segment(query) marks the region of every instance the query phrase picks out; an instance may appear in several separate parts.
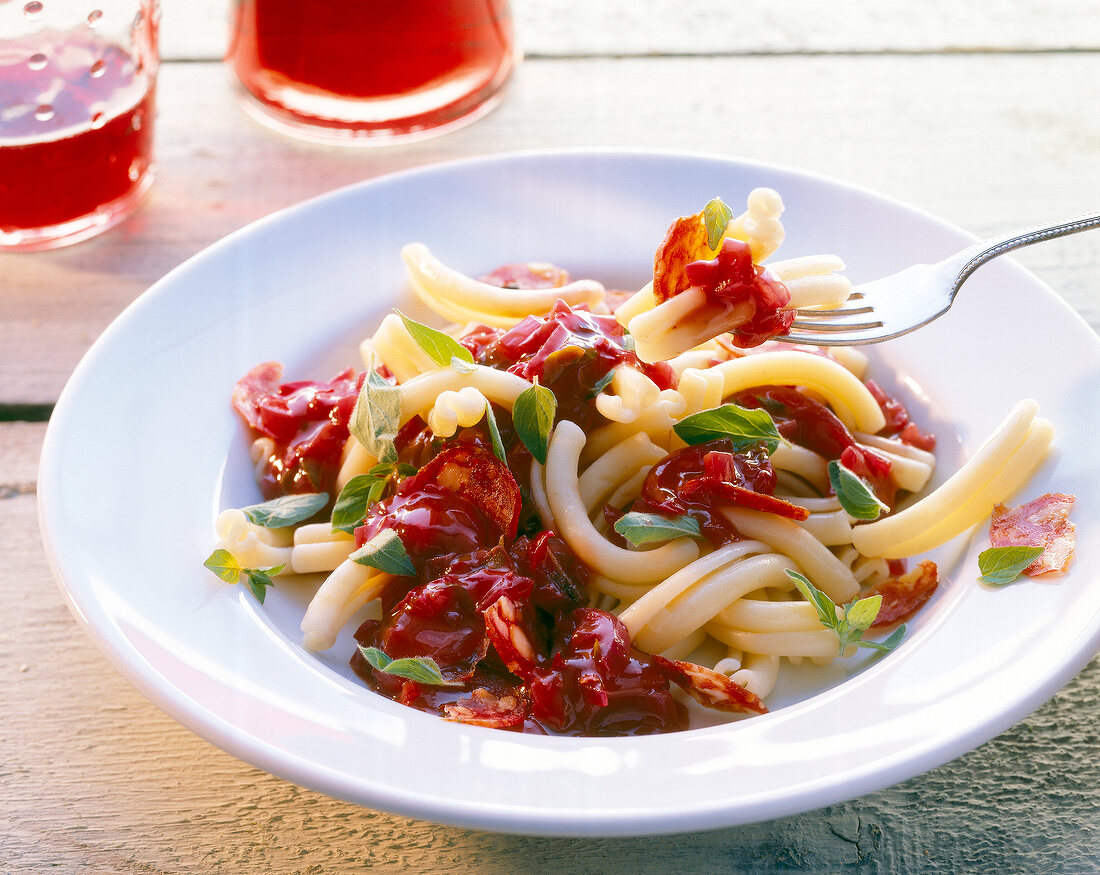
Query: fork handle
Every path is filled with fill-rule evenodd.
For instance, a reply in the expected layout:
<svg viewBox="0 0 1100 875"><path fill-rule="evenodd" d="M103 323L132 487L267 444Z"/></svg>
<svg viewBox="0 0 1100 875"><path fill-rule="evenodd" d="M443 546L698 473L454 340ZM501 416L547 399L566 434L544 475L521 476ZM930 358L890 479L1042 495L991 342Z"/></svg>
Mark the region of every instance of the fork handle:
<svg viewBox="0 0 1100 875"><path fill-rule="evenodd" d="M966 279L979 267L1001 254L1039 242L1073 234L1100 226L1100 213L1092 213L1055 223L1035 226L987 239L964 250L948 260L952 265L961 264L957 271L957 275L951 290L952 298Z"/></svg>

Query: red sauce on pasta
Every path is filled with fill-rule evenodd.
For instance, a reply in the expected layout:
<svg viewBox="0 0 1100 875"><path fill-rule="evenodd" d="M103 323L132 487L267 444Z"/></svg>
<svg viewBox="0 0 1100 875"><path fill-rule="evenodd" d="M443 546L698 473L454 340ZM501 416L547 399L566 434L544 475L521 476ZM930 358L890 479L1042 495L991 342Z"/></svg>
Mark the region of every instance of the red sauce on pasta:
<svg viewBox="0 0 1100 875"><path fill-rule="evenodd" d="M361 384L352 369L345 370L328 382L300 381L281 383L283 369L279 363L268 362L255 367L238 382L233 395L233 405L255 431L273 440L274 448L262 464L258 482L264 498L271 499L286 494L326 492L332 495L343 449L349 435L348 424Z"/></svg>
<svg viewBox="0 0 1100 875"><path fill-rule="evenodd" d="M491 333L493 329L479 328L467 335L462 341L481 363L505 369L530 381L537 379L542 385L550 387L558 399L558 418L574 421L583 427L595 418L593 400L610 372L620 364L627 363L641 371L662 389L675 387L675 376L666 362L651 365L641 362L631 349L624 330L612 315L594 315L581 307L573 308L559 300L546 317L528 316L507 332Z"/></svg>
<svg viewBox="0 0 1100 875"><path fill-rule="evenodd" d="M726 237L715 259L691 262L684 267L686 286L701 288L705 293L709 306L715 310L714 321L721 322L721 314L739 305L750 305L750 314L746 320L731 331L734 344L739 347L752 347L787 332L795 318L795 312L786 308L791 299L789 291L780 280L763 266L754 264L749 245L742 241Z"/></svg>

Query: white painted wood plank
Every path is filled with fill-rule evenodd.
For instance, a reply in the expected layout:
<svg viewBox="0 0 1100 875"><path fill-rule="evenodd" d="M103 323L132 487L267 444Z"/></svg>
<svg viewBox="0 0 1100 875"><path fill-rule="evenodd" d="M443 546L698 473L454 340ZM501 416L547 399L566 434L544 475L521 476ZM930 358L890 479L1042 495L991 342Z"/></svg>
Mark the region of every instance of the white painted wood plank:
<svg viewBox="0 0 1100 875"><path fill-rule="evenodd" d="M1100 12L1094 0L993 0L974 4L951 0L851 0L842 4L811 0L543 0L511 0L519 42L529 56L619 56L665 54L727 54L829 52L1041 51L1095 49L1100 47ZM214 59L224 55L231 4L228 0L162 0L162 53L165 58Z"/></svg>

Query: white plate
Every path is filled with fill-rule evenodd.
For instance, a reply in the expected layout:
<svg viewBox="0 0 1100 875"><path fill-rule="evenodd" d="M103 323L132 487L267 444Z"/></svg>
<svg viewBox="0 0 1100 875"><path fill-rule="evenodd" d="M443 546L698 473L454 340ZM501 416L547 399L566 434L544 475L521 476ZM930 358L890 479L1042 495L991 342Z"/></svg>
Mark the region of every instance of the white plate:
<svg viewBox="0 0 1100 875"><path fill-rule="evenodd" d="M602 739L532 737L449 723L384 700L349 677L350 640L322 659L301 649L295 632L308 593L281 585L262 607L241 587L226 587L203 569L218 509L257 501L242 428L228 405L233 384L252 364L272 358L286 362L288 378L326 378L357 359L356 343L390 306L408 304L399 248L413 239L425 242L447 263L474 274L510 260L547 260L626 288L641 285L667 224L718 194L735 206L757 184L777 188L787 204L784 255L838 252L855 282L949 254L970 241L968 235L908 206L829 180L770 166L685 155L582 151L521 154L425 168L347 188L266 219L233 235L175 270L132 305L92 347L59 400L43 449L39 498L46 549L75 615L123 673L149 697L186 726L243 759L297 783L374 808L468 827L550 835L624 835L714 828L784 816L865 794L943 764L1019 721L1072 678L1100 647L1100 463L1098 459L1100 340L1038 280L1003 258L972 278L952 312L925 330L874 351L875 376L898 391L940 438L941 472L956 468L1021 397L1032 396L1058 428L1055 451L1025 493L1076 492L1079 553L1069 575L992 590L974 582L985 531L939 556L950 576L898 651L858 673L836 667L786 683L764 717L658 737Z"/></svg>

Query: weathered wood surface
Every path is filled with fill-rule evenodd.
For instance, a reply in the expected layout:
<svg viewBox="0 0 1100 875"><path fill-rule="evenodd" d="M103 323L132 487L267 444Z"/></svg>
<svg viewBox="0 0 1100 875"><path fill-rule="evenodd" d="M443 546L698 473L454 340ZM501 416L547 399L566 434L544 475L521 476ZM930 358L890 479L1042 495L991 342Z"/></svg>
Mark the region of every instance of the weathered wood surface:
<svg viewBox="0 0 1100 875"><path fill-rule="evenodd" d="M1100 15L1090 0L990 0L980 3L934 0L916 3L905 0L849 0L843 3L824 3L819 0L655 0L600 0L580 3L557 0L511 0L519 44L528 57L737 54L986 51L1037 51L1094 50L1100 47ZM169 59L214 59L223 54L232 0L162 0L162 55Z"/></svg>
<svg viewBox="0 0 1100 875"><path fill-rule="evenodd" d="M1093 2L895 3L740 0L733 12L694 0L611 0L577 4L515 0L517 23L528 55L499 110L467 129L413 146L349 151L288 141L255 125L236 108L220 63L226 0L164 0L164 57L198 59L163 65L156 141L160 174L149 201L131 221L96 240L52 253L0 256L0 420L44 417L78 359L107 324L156 279L210 243L263 215L350 182L426 162L526 148L566 146L642 146L692 150L786 164L868 186L917 205L980 234L1094 208L1100 201L1100 18ZM1095 661L1054 699L1019 725L960 759L896 787L786 820L695 835L607 841L500 836L418 822L348 805L293 786L242 763L183 729L130 687L76 627L48 570L37 528L34 488L42 422L0 422L0 539L6 605L0 639L0 872L563 872L1023 872L1100 872L1100 662ZM1100 329L1100 234L1047 243L1016 256Z"/></svg>

